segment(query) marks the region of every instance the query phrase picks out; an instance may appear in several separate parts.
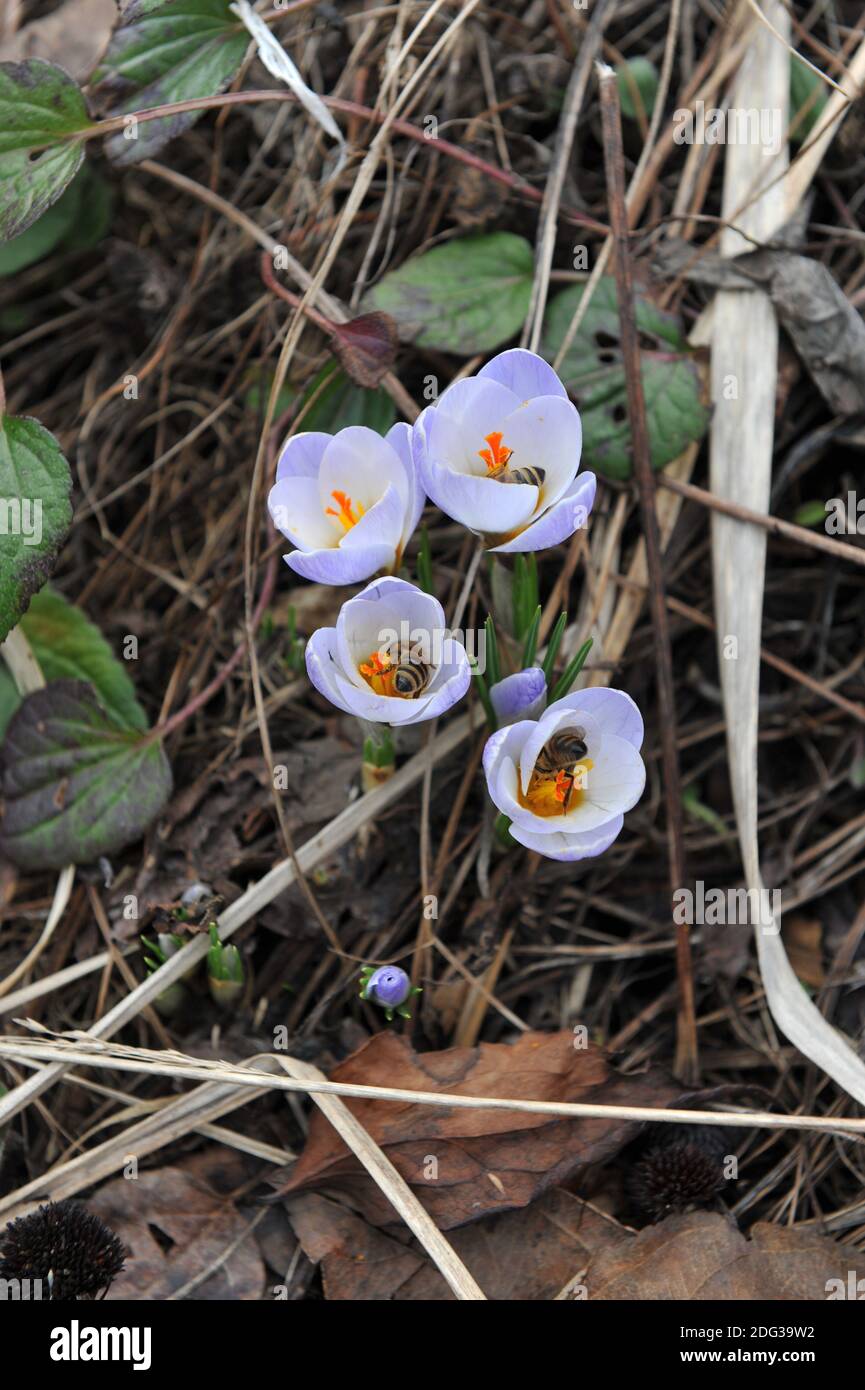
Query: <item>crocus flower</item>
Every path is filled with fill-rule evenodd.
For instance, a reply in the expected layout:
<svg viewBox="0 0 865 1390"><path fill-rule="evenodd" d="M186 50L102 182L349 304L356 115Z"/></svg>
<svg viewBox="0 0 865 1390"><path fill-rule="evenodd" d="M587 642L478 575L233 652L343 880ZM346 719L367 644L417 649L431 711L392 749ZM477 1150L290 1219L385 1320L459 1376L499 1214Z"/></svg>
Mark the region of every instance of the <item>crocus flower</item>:
<svg viewBox="0 0 865 1390"><path fill-rule="evenodd" d="M338 585L356 583L383 571L395 570L423 509L425 499L412 462L409 425L398 422L384 438L364 425L347 427L334 436L317 431L293 435L284 446L277 465L277 479L269 494L268 507L274 524L297 548L283 558L296 573L315 582Z"/></svg>
<svg viewBox="0 0 865 1390"><path fill-rule="evenodd" d="M375 581L342 605L335 627L315 630L306 646L306 661L309 677L318 690L337 707L362 719L396 725L417 723L441 715L465 695L472 675L464 646L449 634L441 605L435 598L402 579L386 577Z"/></svg>
<svg viewBox="0 0 865 1390"><path fill-rule="evenodd" d="M445 391L436 404L425 409L413 426L410 443L422 487L443 512L483 537L489 549L509 553L541 550L564 541L584 524L595 500L596 478L591 472L578 475L582 438L580 416L555 372L542 358L526 350L514 349L498 354L474 377L456 382Z"/></svg>
<svg viewBox="0 0 865 1390"><path fill-rule="evenodd" d="M484 766L490 797L501 812L510 819L510 835L523 845L555 860L572 861L595 856L609 848L623 826L623 816L640 798L645 784L645 768L639 752L643 736L643 722L635 703L623 691L597 687L574 692L551 704L539 720L522 720L491 735L484 752Z"/></svg>
<svg viewBox="0 0 865 1390"><path fill-rule="evenodd" d="M543 670L539 667L531 667L501 679L490 687L489 692L491 702L500 725L512 724L518 720L534 719L540 716L546 702L547 688Z"/></svg>
<svg viewBox="0 0 865 1390"><path fill-rule="evenodd" d="M406 1018L412 1017L405 1006L410 996L421 992L419 987L412 987L410 979L406 972L398 966L384 966L379 968L365 967L361 974L361 984L360 997L375 1003L384 1008L388 1019L392 1019L394 1011Z"/></svg>

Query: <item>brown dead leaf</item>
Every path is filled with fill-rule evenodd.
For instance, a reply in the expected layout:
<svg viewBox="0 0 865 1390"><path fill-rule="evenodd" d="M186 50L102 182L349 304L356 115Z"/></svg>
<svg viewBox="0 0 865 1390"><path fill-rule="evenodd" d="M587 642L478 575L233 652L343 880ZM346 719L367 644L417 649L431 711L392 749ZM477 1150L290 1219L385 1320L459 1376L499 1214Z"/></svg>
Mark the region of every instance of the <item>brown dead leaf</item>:
<svg viewBox="0 0 865 1390"><path fill-rule="evenodd" d="M93 70L107 43L118 12L115 0L68 0L51 12L25 25L12 37L0 45L0 61L19 61L26 58L42 58L63 66L78 82L83 82Z"/></svg>
<svg viewBox="0 0 865 1390"><path fill-rule="evenodd" d="M651 1300L729 1301L746 1300L792 1301L828 1298L832 1278L847 1281L850 1270L859 1278L865 1276L865 1254L809 1230L757 1223L746 1238L727 1217L714 1213L696 1212L673 1216L593 1255L584 1280L590 1300L646 1301Z"/></svg>
<svg viewBox="0 0 865 1390"><path fill-rule="evenodd" d="M495 1301L549 1301L586 1266L595 1250L629 1238L626 1230L566 1191L554 1188L526 1209L487 1217L453 1233L450 1240L457 1254L475 1278L488 1299ZM308 1258L321 1266L325 1295L331 1301L455 1301L455 1297L444 1279L415 1242L385 1234L340 1204L315 1194L302 1194L286 1202L289 1217Z"/></svg>
<svg viewBox="0 0 865 1390"><path fill-rule="evenodd" d="M88 1204L90 1209L113 1229L129 1251L124 1271L111 1287L109 1299L164 1300L212 1265L214 1273L186 1296L194 1300L260 1300L264 1283L264 1268L254 1233L242 1236L250 1226L250 1215L241 1213L228 1197L218 1195L178 1167L166 1167L131 1178L119 1178L100 1189Z"/></svg>
<svg viewBox="0 0 865 1390"><path fill-rule="evenodd" d="M507 1111L453 1108L348 1098L347 1104L411 1187L443 1231L496 1212L524 1206L548 1188L564 1182L580 1167L610 1158L637 1134L638 1124L620 1119L574 1119ZM627 1077L614 1071L599 1048L575 1049L573 1032L565 1031L553 1034L527 1032L512 1045L493 1044L416 1054L405 1039L391 1032L378 1034L331 1072L334 1081L479 1096L665 1107L682 1095L673 1080L658 1070ZM382 1227L396 1222L392 1207L320 1112L312 1115L306 1148L278 1190L281 1195L304 1190L324 1190L344 1195L368 1220Z"/></svg>
<svg viewBox="0 0 865 1390"><path fill-rule="evenodd" d="M817 919L800 914L784 917L782 932L785 947L791 964L796 974L802 983L817 988L823 987L825 979L822 957L822 923Z"/></svg>

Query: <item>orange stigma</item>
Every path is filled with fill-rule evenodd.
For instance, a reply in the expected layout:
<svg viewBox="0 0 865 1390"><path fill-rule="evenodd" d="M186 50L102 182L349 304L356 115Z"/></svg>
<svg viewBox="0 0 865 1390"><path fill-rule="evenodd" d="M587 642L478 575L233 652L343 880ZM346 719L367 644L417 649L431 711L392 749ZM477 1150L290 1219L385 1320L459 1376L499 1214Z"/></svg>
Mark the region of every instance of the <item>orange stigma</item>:
<svg viewBox="0 0 865 1390"><path fill-rule="evenodd" d="M566 815L581 805L585 797L587 774L593 767L591 758L584 758L568 769L558 769L555 775L534 771L525 795L518 787L517 798L521 806L543 819Z"/></svg>
<svg viewBox="0 0 865 1390"><path fill-rule="evenodd" d="M496 473L505 468L513 453L512 449L502 445L503 435L501 431L493 431L485 437L485 441L491 447L478 451L479 455L485 463L489 473Z"/></svg>
<svg viewBox="0 0 865 1390"><path fill-rule="evenodd" d="M351 499L344 491L334 490L331 495L338 505L338 509L331 507L325 508L325 514L336 518L343 526L346 532L358 523L365 513L365 508L359 504L354 506Z"/></svg>
<svg viewBox="0 0 865 1390"><path fill-rule="evenodd" d="M358 669L374 692L380 695L389 695L393 694L392 687L394 664L386 654L382 656L380 652L373 652L366 662L361 663Z"/></svg>
<svg viewBox="0 0 865 1390"><path fill-rule="evenodd" d="M564 803L573 784L573 778L569 776L564 770L560 770L556 773L554 794L557 801Z"/></svg>

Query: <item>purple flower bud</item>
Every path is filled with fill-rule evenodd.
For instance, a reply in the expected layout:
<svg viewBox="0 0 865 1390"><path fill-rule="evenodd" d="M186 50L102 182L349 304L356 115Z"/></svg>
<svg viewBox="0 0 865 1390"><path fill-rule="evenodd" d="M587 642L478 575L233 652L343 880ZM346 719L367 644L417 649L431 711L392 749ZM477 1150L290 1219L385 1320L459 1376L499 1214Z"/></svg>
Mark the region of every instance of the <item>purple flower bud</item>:
<svg viewBox="0 0 865 1390"><path fill-rule="evenodd" d="M383 1007L394 1009L399 1007L409 996L411 985L409 977L405 971L396 966L383 966L374 971L367 982L364 991L364 996Z"/></svg>
<svg viewBox="0 0 865 1390"><path fill-rule="evenodd" d="M540 667L532 667L504 678L491 687L489 693L500 727L522 719L537 719L543 711L546 697L546 683L543 671Z"/></svg>

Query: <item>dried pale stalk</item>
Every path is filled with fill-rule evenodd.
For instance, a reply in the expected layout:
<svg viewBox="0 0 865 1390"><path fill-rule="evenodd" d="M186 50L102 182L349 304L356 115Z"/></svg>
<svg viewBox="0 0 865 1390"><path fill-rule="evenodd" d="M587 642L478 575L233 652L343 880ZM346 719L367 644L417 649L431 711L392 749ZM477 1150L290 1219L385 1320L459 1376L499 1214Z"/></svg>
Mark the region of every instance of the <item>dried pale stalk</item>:
<svg viewBox="0 0 865 1390"><path fill-rule="evenodd" d="M711 491L764 514L769 507L777 375L778 325L770 299L763 292L720 291L713 302L711 377L715 409L710 438ZM712 512L712 540L716 621L731 784L747 885L764 902L757 836L758 779L757 774L760 647L767 536L764 529ZM779 1028L793 1044L855 1098L865 1104L865 1066L841 1035L826 1021L804 991L789 962L774 917L768 929L759 923L759 913L754 924L759 963L769 1009ZM786 166L786 149L771 161L760 144L744 143L726 146L723 215L757 242L767 242L791 211L784 179L777 177ZM785 129L789 87L789 18L782 4L772 0L765 12L776 32L756 21L731 97L731 108L781 109ZM721 251L728 256L752 250L754 243L729 226L721 236ZM739 388L729 400L732 382Z"/></svg>

